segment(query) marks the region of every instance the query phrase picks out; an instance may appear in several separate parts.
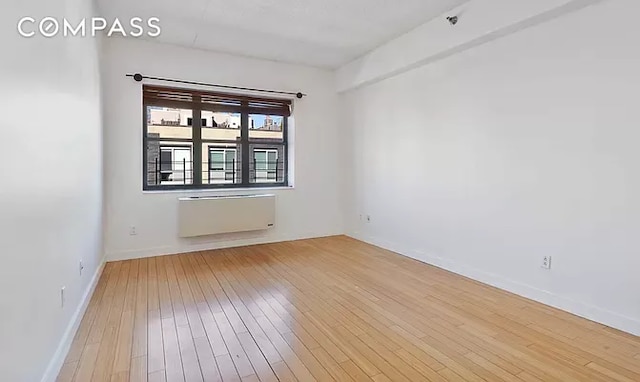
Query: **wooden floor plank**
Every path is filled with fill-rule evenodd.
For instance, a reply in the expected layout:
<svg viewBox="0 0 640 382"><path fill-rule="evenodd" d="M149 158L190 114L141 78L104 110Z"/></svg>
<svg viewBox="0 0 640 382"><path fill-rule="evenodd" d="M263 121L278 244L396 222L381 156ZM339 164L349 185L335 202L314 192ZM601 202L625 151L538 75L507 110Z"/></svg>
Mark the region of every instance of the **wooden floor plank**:
<svg viewBox="0 0 640 382"><path fill-rule="evenodd" d="M138 283L140 260L133 260L131 266L121 315L118 330L115 356L112 368L111 381L128 380L131 365L133 337L134 333L134 325L136 302L138 290L137 287Z"/></svg>
<svg viewBox="0 0 640 382"><path fill-rule="evenodd" d="M109 311L111 307L111 302L116 288L122 262L117 262L112 265L102 299L101 299L99 308L94 321L91 327L86 343L87 344L99 343L101 341L107 322L109 315ZM105 268L110 265L112 264L107 264Z"/></svg>
<svg viewBox="0 0 640 382"><path fill-rule="evenodd" d="M149 263L148 259L141 259L139 266L139 273L137 283L137 288L135 304L133 340L131 354L132 358L138 358L147 355L147 340L148 300L148 288L149 278L148 271Z"/></svg>
<svg viewBox="0 0 640 382"><path fill-rule="evenodd" d="M202 381L203 379L192 335L189 326L179 326L177 330L179 344L182 363L184 375L187 382L196 381Z"/></svg>
<svg viewBox="0 0 640 382"><path fill-rule="evenodd" d="M133 334L134 312L130 310L122 313L121 323L118 332L115 357L112 369L112 373L127 372L130 370L131 358L131 349Z"/></svg>
<svg viewBox="0 0 640 382"><path fill-rule="evenodd" d="M222 379L217 366L214 355L212 351L209 343L207 338L203 337L197 338L194 342L202 376L204 381L221 381Z"/></svg>
<svg viewBox="0 0 640 382"><path fill-rule="evenodd" d="M223 380L224 381L240 381L241 379L239 375L229 354L224 354L216 357L216 362Z"/></svg>
<svg viewBox="0 0 640 382"><path fill-rule="evenodd" d="M640 342L639 338L422 263L343 236L323 238L108 263L104 268L57 380L61 382L108 381L262 381L480 381L595 381L640 381Z"/></svg>
<svg viewBox="0 0 640 382"><path fill-rule="evenodd" d="M129 382L146 382L148 377L147 366L147 356L141 356L131 359L131 368L129 376Z"/></svg>
<svg viewBox="0 0 640 382"><path fill-rule="evenodd" d="M111 272L115 265L112 263L105 266L94 291L81 322L72 342L72 344L65 360L65 363L71 363L75 361L79 361L83 349L89 337L91 328L93 326L101 306L101 301L106 289Z"/></svg>
<svg viewBox="0 0 640 382"><path fill-rule="evenodd" d="M148 336L147 349L148 373L151 374L155 372L162 371L165 369L164 349L164 344L162 330L162 323L160 309L156 310L148 311L148 323L147 321Z"/></svg>
<svg viewBox="0 0 640 382"><path fill-rule="evenodd" d="M134 261L127 261L122 264L111 303L106 323L106 327L101 338L100 345L93 373L91 377L91 381L110 381L113 370L114 359L116 355L118 342L118 335L121 325L123 312L125 301L129 295L126 294L128 285L130 278L130 272Z"/></svg>
<svg viewBox="0 0 640 382"><path fill-rule="evenodd" d="M79 363L79 361L74 361L72 362L63 364L63 365L58 376L56 380L56 382L69 382L73 381L73 379L77 370Z"/></svg>
<svg viewBox="0 0 640 382"><path fill-rule="evenodd" d="M84 349L81 357L79 362L78 369L75 374L73 380L77 382L90 381L94 370L95 364L100 346L100 343L95 343L91 344L87 344Z"/></svg>
<svg viewBox="0 0 640 382"><path fill-rule="evenodd" d="M166 382L166 374L164 370L161 370L148 374L148 382Z"/></svg>
<svg viewBox="0 0 640 382"><path fill-rule="evenodd" d="M165 369L167 382L181 382L185 381L180 350L175 322L174 318L170 317L161 319L163 343L164 351Z"/></svg>

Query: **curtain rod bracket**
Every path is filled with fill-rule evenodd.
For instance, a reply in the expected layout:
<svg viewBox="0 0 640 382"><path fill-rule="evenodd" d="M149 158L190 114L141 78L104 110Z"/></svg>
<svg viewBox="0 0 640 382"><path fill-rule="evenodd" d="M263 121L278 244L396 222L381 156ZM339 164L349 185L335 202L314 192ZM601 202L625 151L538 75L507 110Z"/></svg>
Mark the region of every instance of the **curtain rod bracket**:
<svg viewBox="0 0 640 382"><path fill-rule="evenodd" d="M132 74L126 74L126 77L132 77L136 82L140 82L144 79L148 79L152 80L186 84L195 85L214 87L228 89L267 93L273 94L290 95L294 96L299 99L303 98L307 94L300 92L291 92L271 90L254 88L250 88L233 86L225 85L204 83L192 81L181 80L166 78L159 77L145 76L139 73Z"/></svg>

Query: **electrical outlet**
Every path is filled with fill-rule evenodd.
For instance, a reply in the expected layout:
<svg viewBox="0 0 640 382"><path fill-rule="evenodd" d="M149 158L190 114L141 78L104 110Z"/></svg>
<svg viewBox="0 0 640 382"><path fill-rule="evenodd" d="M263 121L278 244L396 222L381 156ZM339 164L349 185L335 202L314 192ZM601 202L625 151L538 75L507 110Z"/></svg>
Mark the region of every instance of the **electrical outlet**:
<svg viewBox="0 0 640 382"><path fill-rule="evenodd" d="M67 287L63 286L60 291L60 296L61 308L64 308L65 302L65 290L66 288Z"/></svg>
<svg viewBox="0 0 640 382"><path fill-rule="evenodd" d="M81 277L82 275L84 267L82 258L79 262L79 271Z"/></svg>
<svg viewBox="0 0 640 382"><path fill-rule="evenodd" d="M136 226L130 226L129 229L129 234L130 236L134 236L137 235L137 230Z"/></svg>
<svg viewBox="0 0 640 382"><path fill-rule="evenodd" d="M551 256L544 256L542 259L541 267L545 269L551 269Z"/></svg>

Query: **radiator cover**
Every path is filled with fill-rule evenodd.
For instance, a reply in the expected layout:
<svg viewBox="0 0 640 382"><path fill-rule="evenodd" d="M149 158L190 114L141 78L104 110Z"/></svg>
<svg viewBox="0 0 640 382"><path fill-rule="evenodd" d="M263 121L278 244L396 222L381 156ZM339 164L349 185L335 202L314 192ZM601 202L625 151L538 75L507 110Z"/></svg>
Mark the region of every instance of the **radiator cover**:
<svg viewBox="0 0 640 382"><path fill-rule="evenodd" d="M236 232L263 230L269 229L275 225L275 195L269 194L262 195L231 195L219 196L187 197L178 199L178 237L193 237Z"/></svg>

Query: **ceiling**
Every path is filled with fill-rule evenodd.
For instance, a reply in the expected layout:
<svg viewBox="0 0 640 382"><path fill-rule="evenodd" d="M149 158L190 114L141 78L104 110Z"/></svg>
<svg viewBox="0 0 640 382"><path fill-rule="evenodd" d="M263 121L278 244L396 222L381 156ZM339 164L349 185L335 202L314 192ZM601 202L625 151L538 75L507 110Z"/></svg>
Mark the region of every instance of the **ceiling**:
<svg viewBox="0 0 640 382"><path fill-rule="evenodd" d="M131 17L159 17L162 34L157 41L202 49L273 60L330 68L336 68L362 55L372 49L469 0L99 0L100 10L103 16L111 19L117 17L123 23Z"/></svg>

